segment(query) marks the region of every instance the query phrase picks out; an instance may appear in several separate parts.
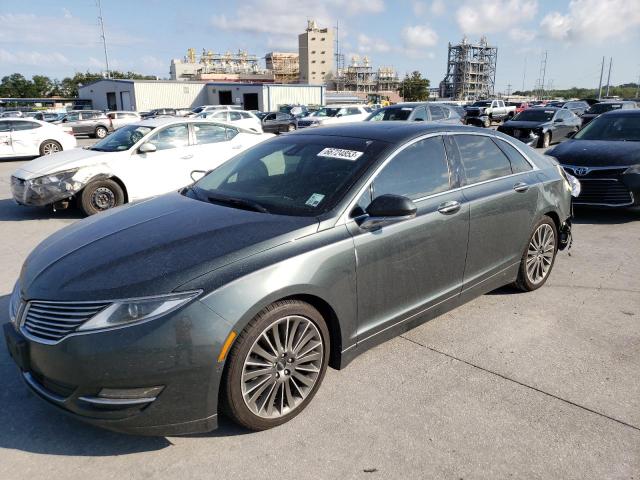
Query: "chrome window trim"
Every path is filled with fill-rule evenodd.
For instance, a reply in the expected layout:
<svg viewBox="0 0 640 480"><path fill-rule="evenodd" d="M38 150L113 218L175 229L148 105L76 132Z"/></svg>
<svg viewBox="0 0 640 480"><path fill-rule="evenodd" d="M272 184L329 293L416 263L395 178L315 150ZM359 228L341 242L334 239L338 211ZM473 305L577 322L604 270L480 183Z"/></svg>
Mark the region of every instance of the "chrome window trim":
<svg viewBox="0 0 640 480"><path fill-rule="evenodd" d="M397 148L371 175L367 181L352 198L347 207L338 217L337 225L346 224L360 217L351 218L349 214L356 205L358 200L365 191L369 189L379 174L401 151L419 141L437 136L462 135L470 135L483 136L491 138L498 138L514 147L527 161L531 165L532 169L528 171L515 173L483 181L470 184L429 195L413 200L414 203L419 202L442 195L459 191L469 188L508 178L514 177L540 170L540 168L516 145L510 141L497 136L481 132L452 132L445 131L441 132L432 132L413 139ZM449 161L449 157L445 144L445 156ZM508 157L501 151L509 163L510 164ZM451 170L449 173L451 178Z"/></svg>

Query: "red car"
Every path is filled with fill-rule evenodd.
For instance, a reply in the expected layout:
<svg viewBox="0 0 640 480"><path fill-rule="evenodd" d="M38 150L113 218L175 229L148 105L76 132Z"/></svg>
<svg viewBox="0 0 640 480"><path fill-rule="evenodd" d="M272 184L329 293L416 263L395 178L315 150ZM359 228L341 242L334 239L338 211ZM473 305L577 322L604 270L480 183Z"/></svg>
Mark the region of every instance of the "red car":
<svg viewBox="0 0 640 480"><path fill-rule="evenodd" d="M517 107L515 113L518 114L531 106L528 103L524 102L508 102L507 105L509 106L513 106Z"/></svg>

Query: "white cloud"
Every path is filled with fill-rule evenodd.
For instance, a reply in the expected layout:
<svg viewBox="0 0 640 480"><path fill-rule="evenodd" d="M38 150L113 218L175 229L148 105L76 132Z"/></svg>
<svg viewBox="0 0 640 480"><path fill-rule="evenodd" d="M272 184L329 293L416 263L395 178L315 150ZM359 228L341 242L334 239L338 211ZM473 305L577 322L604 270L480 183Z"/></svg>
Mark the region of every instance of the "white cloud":
<svg viewBox="0 0 640 480"><path fill-rule="evenodd" d="M423 1L414 1L413 4L413 11L416 16L421 16L425 14L427 12L428 8L427 3Z"/></svg>
<svg viewBox="0 0 640 480"><path fill-rule="evenodd" d="M61 16L42 16L34 14L0 14L0 43L13 43L21 45L41 45L61 47L61 46L77 48L94 48L100 45L100 33L97 24L86 23L74 17L67 11ZM111 28L107 23L106 30L107 41L111 45L126 46L142 42L140 38L115 28ZM50 25L54 28L25 28L25 25L40 26Z"/></svg>
<svg viewBox="0 0 640 480"><path fill-rule="evenodd" d="M362 53L376 52L381 53L386 53L391 51L391 47L388 43L381 39L376 38L372 38L362 33L357 36L358 50Z"/></svg>
<svg viewBox="0 0 640 480"><path fill-rule="evenodd" d="M430 5L425 1L415 0L412 5L413 7L413 11L416 16L422 16L429 13L434 16L439 16L446 12L446 6L443 0L433 0Z"/></svg>
<svg viewBox="0 0 640 480"><path fill-rule="evenodd" d="M597 0L571 0L566 13L555 11L548 13L542 20L540 24L543 32L548 36L557 40L597 42L611 38L627 38L629 34L640 31L640 2L636 0L611 0L607 1Z"/></svg>
<svg viewBox="0 0 640 480"><path fill-rule="evenodd" d="M432 47L436 45L438 40L438 36L436 32L428 26L420 25L413 26L408 26L403 29L401 35L406 47L410 49L419 49Z"/></svg>
<svg viewBox="0 0 640 480"><path fill-rule="evenodd" d="M72 64L67 57L58 52L49 52L45 53L38 51L19 51L11 52L4 49L0 49L0 62L8 64L27 66L37 66L68 65Z"/></svg>
<svg viewBox="0 0 640 480"><path fill-rule="evenodd" d="M493 33L501 31L505 28L505 24L511 24L520 23L532 20L536 15L538 7L537 0L483 0L482 2L472 1L468 1L456 10L456 21L461 31L466 34L480 34Z"/></svg>
<svg viewBox="0 0 640 480"><path fill-rule="evenodd" d="M509 30L509 37L513 40L517 42L524 43L529 43L536 38L536 32L531 30L524 29L522 28L516 27Z"/></svg>
<svg viewBox="0 0 640 480"><path fill-rule="evenodd" d="M431 5L430 9L432 14L436 16L439 16L445 13L446 9L446 6L443 0L434 0Z"/></svg>

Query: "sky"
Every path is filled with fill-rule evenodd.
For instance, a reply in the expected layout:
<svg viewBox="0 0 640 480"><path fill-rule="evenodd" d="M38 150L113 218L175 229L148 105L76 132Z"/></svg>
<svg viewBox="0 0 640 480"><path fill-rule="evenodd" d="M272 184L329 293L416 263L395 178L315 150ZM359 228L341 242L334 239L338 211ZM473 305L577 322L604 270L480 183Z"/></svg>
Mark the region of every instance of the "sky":
<svg viewBox="0 0 640 480"><path fill-rule="evenodd" d="M605 81L610 57L614 57L610 84L637 82L640 74L640 0L282 0L202 1L188 0L102 0L102 10L111 68L168 78L170 59L183 57L190 46L200 52L204 48L220 53L242 49L261 57L270 51L297 51L297 35L305 30L307 19L315 19L321 27L339 25L341 50L347 63L353 55L368 56L373 66L394 66L400 75L419 69L436 87L446 74L447 42L457 43L466 35L470 41L478 41L482 35L498 48L496 91L531 89L539 78L542 54L548 52L546 76L548 88L598 87L602 58L606 56ZM29 77L37 73L60 79L77 71L102 71L105 67L95 0L0 0L0 77L17 72Z"/></svg>

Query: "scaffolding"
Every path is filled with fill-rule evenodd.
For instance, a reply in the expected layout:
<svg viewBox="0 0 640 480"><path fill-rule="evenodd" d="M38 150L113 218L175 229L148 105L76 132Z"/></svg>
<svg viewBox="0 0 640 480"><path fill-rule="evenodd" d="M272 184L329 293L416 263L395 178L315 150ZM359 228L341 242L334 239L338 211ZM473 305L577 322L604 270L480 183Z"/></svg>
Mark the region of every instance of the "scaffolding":
<svg viewBox="0 0 640 480"><path fill-rule="evenodd" d="M272 71L274 76L274 81L277 83L294 83L298 81L299 73L299 56L297 53L279 52L270 52L265 55L266 69Z"/></svg>
<svg viewBox="0 0 640 480"><path fill-rule="evenodd" d="M461 43L453 45L449 42L448 51L447 73L442 83L442 96L456 100L471 100L489 98L494 95L497 58L497 48L489 45L486 38L482 37L479 43L469 43L465 36Z"/></svg>
<svg viewBox="0 0 640 480"><path fill-rule="evenodd" d="M336 90L341 91L353 92L374 93L382 91L397 91L400 81L394 68L389 66L382 66L374 71L367 56L360 59L359 55L354 55L351 59L351 64L346 67L338 70L337 75L334 79Z"/></svg>

